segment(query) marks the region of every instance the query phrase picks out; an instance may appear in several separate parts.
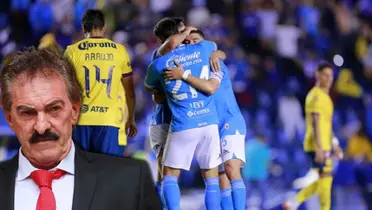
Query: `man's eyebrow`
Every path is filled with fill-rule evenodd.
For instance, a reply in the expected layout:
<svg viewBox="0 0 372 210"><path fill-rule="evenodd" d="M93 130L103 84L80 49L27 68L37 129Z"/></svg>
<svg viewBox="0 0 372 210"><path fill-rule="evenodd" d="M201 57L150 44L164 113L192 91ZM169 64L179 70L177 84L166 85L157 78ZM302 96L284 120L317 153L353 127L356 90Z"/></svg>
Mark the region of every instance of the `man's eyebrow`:
<svg viewBox="0 0 372 210"><path fill-rule="evenodd" d="M20 105L16 107L16 110L19 111L31 111L36 109L33 107L28 106L24 105Z"/></svg>
<svg viewBox="0 0 372 210"><path fill-rule="evenodd" d="M54 106L59 104L63 105L66 103L62 100L59 99L55 100L47 104L46 107L49 107Z"/></svg>
<svg viewBox="0 0 372 210"><path fill-rule="evenodd" d="M35 110L35 108L31 106L24 105L20 105L16 107L16 110L19 111L31 111ZM59 100L55 100L47 104L46 107L51 107L59 104L63 105L66 103L62 100L58 99Z"/></svg>

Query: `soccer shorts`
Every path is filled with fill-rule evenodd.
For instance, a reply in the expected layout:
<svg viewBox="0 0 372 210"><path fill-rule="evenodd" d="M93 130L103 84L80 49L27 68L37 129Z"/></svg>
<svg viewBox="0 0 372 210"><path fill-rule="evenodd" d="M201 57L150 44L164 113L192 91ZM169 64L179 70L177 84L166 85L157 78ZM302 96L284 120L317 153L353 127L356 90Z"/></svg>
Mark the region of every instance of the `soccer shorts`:
<svg viewBox="0 0 372 210"><path fill-rule="evenodd" d="M119 128L111 126L81 126L77 125L73 132L72 137L75 143L80 146L84 150L90 152L98 153L116 156L123 157L125 147L118 144Z"/></svg>
<svg viewBox="0 0 372 210"><path fill-rule="evenodd" d="M316 153L314 152L306 152L309 157L310 157L311 161L311 168L318 169L319 171L319 173L331 173L333 169L332 159L331 156L331 152L327 151L325 153L325 159L324 163L317 163L315 160Z"/></svg>
<svg viewBox="0 0 372 210"><path fill-rule="evenodd" d="M126 146L127 144L127 137L125 128L125 124L123 123L121 123L118 133L118 144L122 146Z"/></svg>
<svg viewBox="0 0 372 210"><path fill-rule="evenodd" d="M165 149L164 148L168 133L169 128L169 124L159 124L161 125L157 125L151 126L149 127L150 145L152 149L156 155L156 157L158 157L161 150Z"/></svg>
<svg viewBox="0 0 372 210"><path fill-rule="evenodd" d="M201 169L211 169L219 166L222 162L220 143L218 128L219 127L216 124L203 127L190 129L177 132L169 132L167 138L164 150L164 156L163 154L162 164L169 167L178 169L189 170L195 153L195 155Z"/></svg>
<svg viewBox="0 0 372 210"><path fill-rule="evenodd" d="M246 129L244 119L241 115L237 115L231 117L220 123L219 128L221 140L221 145L222 159L224 163L229 160L234 159L238 159L242 161L241 167L244 167L246 159L245 156L245 143ZM224 164L222 164L218 167L220 172L224 171Z"/></svg>

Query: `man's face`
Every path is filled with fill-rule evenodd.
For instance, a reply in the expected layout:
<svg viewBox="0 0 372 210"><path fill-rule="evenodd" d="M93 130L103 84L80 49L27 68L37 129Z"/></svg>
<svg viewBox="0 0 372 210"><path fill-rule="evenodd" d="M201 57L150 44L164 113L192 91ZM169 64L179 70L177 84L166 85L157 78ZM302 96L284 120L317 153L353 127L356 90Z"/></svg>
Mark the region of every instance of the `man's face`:
<svg viewBox="0 0 372 210"><path fill-rule="evenodd" d="M330 68L328 67L324 69L320 72L317 72L317 78L321 87L325 88L329 90L331 87L333 83L333 70Z"/></svg>
<svg viewBox="0 0 372 210"><path fill-rule="evenodd" d="M203 40L203 38L200 34L196 33L192 33L186 37L185 42L187 44L194 44L198 43Z"/></svg>
<svg viewBox="0 0 372 210"><path fill-rule="evenodd" d="M22 147L23 154L34 164L41 166L46 166L57 163L63 159L69 152L72 141L71 137L73 125L77 124L80 108L80 102L72 103L69 99L66 86L61 76L56 73L44 72L38 74L32 79L25 74L19 75L13 83L11 87L12 94L11 95L13 101L10 112L6 111L7 120L11 128L16 134Z"/></svg>

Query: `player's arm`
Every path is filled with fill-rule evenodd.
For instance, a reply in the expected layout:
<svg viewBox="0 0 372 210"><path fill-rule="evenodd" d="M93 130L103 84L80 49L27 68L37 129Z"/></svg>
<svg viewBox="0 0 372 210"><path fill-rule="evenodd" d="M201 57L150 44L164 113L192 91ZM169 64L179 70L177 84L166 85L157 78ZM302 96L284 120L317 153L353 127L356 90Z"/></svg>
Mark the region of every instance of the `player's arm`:
<svg viewBox="0 0 372 210"><path fill-rule="evenodd" d="M228 57L226 55L223 51L219 50L216 50L218 51L213 52L211 56L212 57L216 57L222 60L224 60Z"/></svg>
<svg viewBox="0 0 372 210"><path fill-rule="evenodd" d="M316 146L316 150L315 161L319 163L324 163L324 152L321 144L320 129L320 124L319 120L320 116L318 112L311 112L311 118L313 134L313 139L315 140Z"/></svg>
<svg viewBox="0 0 372 210"><path fill-rule="evenodd" d="M313 136L313 140L315 140L316 148L316 154L315 158L316 162L321 163L325 162L324 161L324 153L321 142L320 127L320 115L321 105L319 102L319 97L316 95L311 97L313 98L309 99L311 100L308 106L308 112L310 113L310 117Z"/></svg>
<svg viewBox="0 0 372 210"><path fill-rule="evenodd" d="M134 123L135 115L135 106L136 100L135 89L133 81L133 72L130 63L130 59L125 49L124 50L123 56L124 61L122 71L122 75L121 82L123 86L125 94L126 101L128 109L128 121L133 121Z"/></svg>
<svg viewBox="0 0 372 210"><path fill-rule="evenodd" d="M166 77L170 80L178 80L182 79L188 83L193 87L202 92L208 94L212 94L216 91L219 86L223 76L223 72L220 71L211 73L210 79L208 80L201 79L196 77L192 76L190 71L185 72L182 66L177 62L175 62L176 67L174 68L170 68L166 69L165 74Z"/></svg>
<svg viewBox="0 0 372 210"><path fill-rule="evenodd" d="M171 51L179 45L183 43L183 42L186 38L193 30L197 30L196 28L189 26L181 33L177 34L171 36L159 47L158 52L160 55L164 55L169 52Z"/></svg>
<svg viewBox="0 0 372 210"><path fill-rule="evenodd" d="M311 112L312 129L313 131L313 138L316 142L317 148L321 150L322 150L320 135L320 131L319 120L320 116L319 113L315 112Z"/></svg>
<svg viewBox="0 0 372 210"><path fill-rule="evenodd" d="M216 50L218 51L214 51L211 55L210 60L211 70L214 72L220 71L221 67L220 66L220 60L224 60L228 57L226 55L223 51L219 50Z"/></svg>
<svg viewBox="0 0 372 210"><path fill-rule="evenodd" d="M158 88L160 85L160 75L155 66L154 62L150 64L147 70L147 74L145 78L145 82L144 83L146 91L151 92L153 92L157 90L157 86Z"/></svg>
<svg viewBox="0 0 372 210"><path fill-rule="evenodd" d="M332 146L334 153L335 157L338 159L343 159L344 155L338 139L333 132L332 137Z"/></svg>
<svg viewBox="0 0 372 210"><path fill-rule="evenodd" d="M135 106L136 98L134 85L132 75L124 75L123 73L121 80L123 86L125 91L124 90L128 109L128 115L129 113L128 120L133 120L135 115Z"/></svg>
<svg viewBox="0 0 372 210"><path fill-rule="evenodd" d="M158 89L155 89L152 93L152 100L157 104L163 104L165 100L165 96L163 92L157 88Z"/></svg>

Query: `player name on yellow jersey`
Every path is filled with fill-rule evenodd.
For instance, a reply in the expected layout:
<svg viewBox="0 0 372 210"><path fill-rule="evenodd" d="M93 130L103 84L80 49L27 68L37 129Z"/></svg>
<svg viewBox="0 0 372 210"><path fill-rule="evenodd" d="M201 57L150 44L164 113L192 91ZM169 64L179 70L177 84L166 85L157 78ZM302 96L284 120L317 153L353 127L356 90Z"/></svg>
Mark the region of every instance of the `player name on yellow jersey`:
<svg viewBox="0 0 372 210"><path fill-rule="evenodd" d="M96 60L105 61L114 61L114 55L111 53L85 53L85 61L92 61Z"/></svg>
<svg viewBox="0 0 372 210"><path fill-rule="evenodd" d="M333 103L328 93L318 87L313 87L315 88L311 89L306 98L305 106L306 120L306 131L304 143L304 151L316 151L317 147L316 141L314 138L313 129L313 125L311 117L311 114L319 114L319 126L320 138L322 149L326 151L330 151L332 147L332 137L333 133L332 128L332 121L333 117L334 107Z"/></svg>
<svg viewBox="0 0 372 210"><path fill-rule="evenodd" d="M132 73L130 65L130 60L125 48L123 46L108 39L100 37L91 37L93 38L88 38L67 47L65 54L70 60L74 66L77 74L77 78L83 89L83 103L79 120L78 125L88 125L111 126L120 127L118 120L119 111L118 95L122 90L121 85L122 87L121 81L122 75Z"/></svg>

